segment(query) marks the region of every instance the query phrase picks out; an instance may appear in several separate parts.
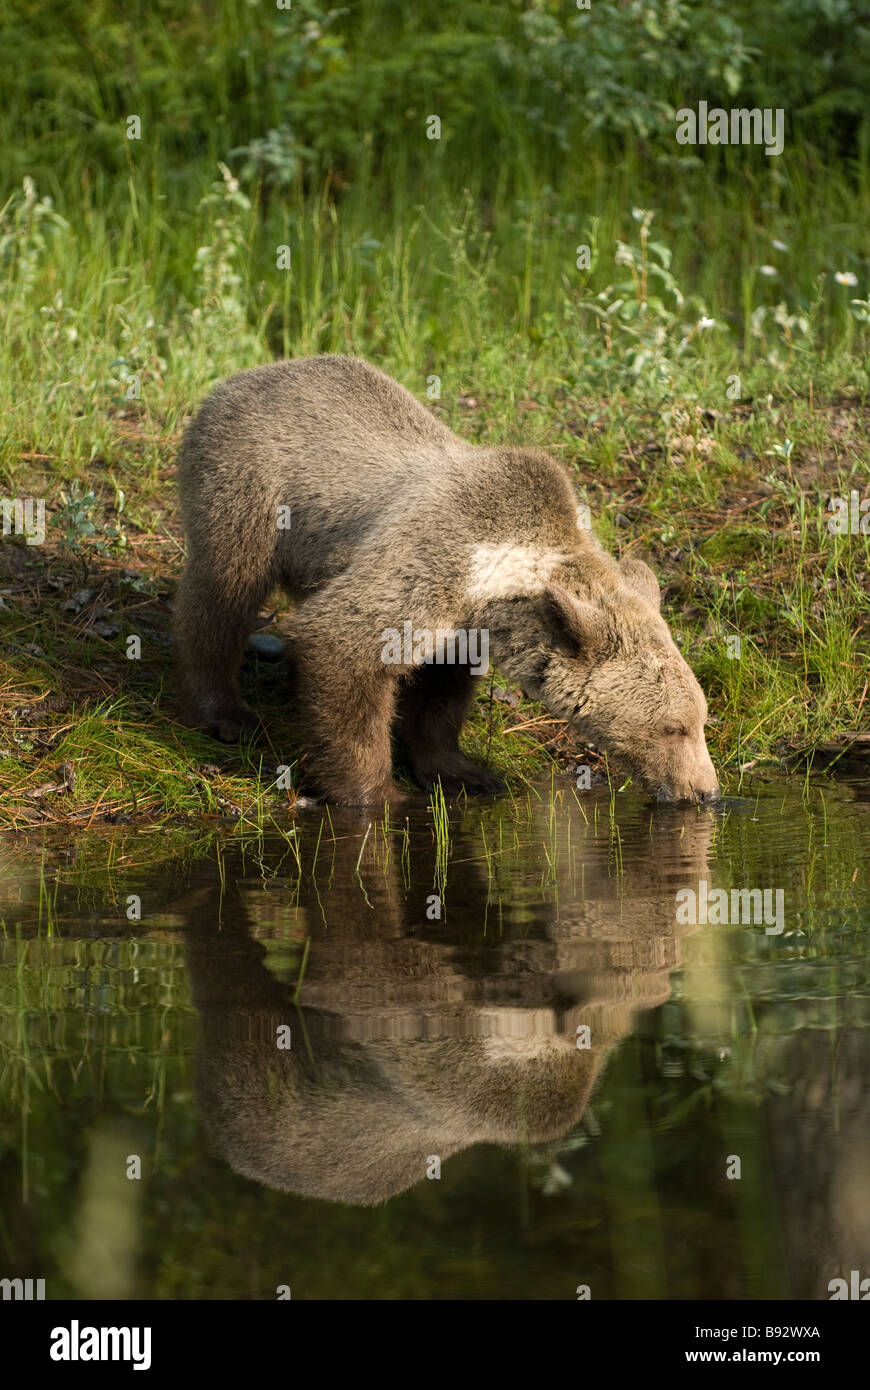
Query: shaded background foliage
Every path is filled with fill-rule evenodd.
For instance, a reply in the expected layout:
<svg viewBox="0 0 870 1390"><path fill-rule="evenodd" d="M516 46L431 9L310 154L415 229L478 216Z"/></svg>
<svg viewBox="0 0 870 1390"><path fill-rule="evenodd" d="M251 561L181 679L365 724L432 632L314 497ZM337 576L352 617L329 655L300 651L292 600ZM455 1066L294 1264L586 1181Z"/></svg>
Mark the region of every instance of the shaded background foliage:
<svg viewBox="0 0 870 1390"><path fill-rule="evenodd" d="M300 0L284 11L266 3L184 5L180 0L124 4L75 0L59 9L3 1L4 50L15 58L6 83L6 101L22 138L8 151L6 175L17 181L24 172L61 181L72 143L88 152L87 173L93 179L126 167L118 123L132 111L160 127L161 155L183 176L185 159L263 142L273 130L287 167L333 168L349 178L377 167L416 122L435 112L444 122L443 146L460 165L478 170L485 195L506 178L518 188L571 175L563 154L603 142L632 140L642 158L672 160L674 108L704 99L712 104L784 107L791 137L820 157L863 158L867 147L866 75L870 66L870 11L856 0L788 0L762 7L743 0L595 0L587 12L566 3L478 0L450 7L429 0L410 6L373 0L341 8ZM35 142L42 167L31 166Z"/></svg>

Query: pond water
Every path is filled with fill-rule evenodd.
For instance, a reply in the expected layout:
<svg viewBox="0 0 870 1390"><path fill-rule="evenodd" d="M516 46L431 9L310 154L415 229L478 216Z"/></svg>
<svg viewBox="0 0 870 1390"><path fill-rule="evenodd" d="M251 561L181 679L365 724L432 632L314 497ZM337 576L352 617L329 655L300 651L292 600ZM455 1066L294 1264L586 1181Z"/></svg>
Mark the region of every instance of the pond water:
<svg viewBox="0 0 870 1390"><path fill-rule="evenodd" d="M269 823L172 830L128 827L0 842L0 1276L45 1278L47 1298L275 1299L283 1287L296 1299L575 1299L586 1288L593 1299L828 1298L830 1280L870 1268L870 781L759 781L719 810L652 810L639 795L552 788L449 807L446 818L421 798L384 820L316 808Z"/></svg>

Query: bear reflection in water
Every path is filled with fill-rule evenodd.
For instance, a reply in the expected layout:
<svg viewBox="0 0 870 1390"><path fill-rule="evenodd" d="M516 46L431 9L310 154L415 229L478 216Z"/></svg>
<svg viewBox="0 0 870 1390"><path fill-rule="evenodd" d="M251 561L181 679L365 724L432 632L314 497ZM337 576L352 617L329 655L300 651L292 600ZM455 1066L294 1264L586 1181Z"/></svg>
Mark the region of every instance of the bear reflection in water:
<svg viewBox="0 0 870 1390"><path fill-rule="evenodd" d="M658 814L644 831L623 874L616 874L606 846L586 836L581 816L563 817L560 842L548 842L545 810L520 851L493 857L493 874L501 880L494 907L478 828L455 827L445 897L445 920L427 921L426 906L434 891L435 847L415 844L408 876L403 876L400 836L393 835L387 860L383 835L370 834L361 860L360 845L367 823L352 811L334 819L336 842L320 848L316 876L303 875L292 907L284 879L269 889L261 875L228 865L222 894L215 865L205 865L185 904L193 998L202 1020L198 1064L199 1099L212 1142L236 1171L268 1186L326 1200L363 1205L379 1204L424 1180L431 1155L442 1161L471 1145L535 1143L559 1139L580 1121L611 1050L631 1031L634 1012L659 1005L669 997L669 972L681 963L681 937L696 929L676 923L675 892L686 883L705 879L714 817L694 808ZM310 940L301 987L272 973L258 936L287 938L290 923L294 938ZM279 1029L290 1027L290 1050L278 1047Z"/></svg>

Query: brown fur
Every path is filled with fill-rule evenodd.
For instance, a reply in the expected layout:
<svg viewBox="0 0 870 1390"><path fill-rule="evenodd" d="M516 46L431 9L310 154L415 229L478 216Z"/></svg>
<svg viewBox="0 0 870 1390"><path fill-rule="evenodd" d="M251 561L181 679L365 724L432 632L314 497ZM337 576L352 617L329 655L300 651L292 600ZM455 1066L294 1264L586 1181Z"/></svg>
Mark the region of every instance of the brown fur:
<svg viewBox="0 0 870 1390"><path fill-rule="evenodd" d="M351 804L380 803L400 798L392 777L392 736L405 745L416 780L427 786L440 777L446 789L493 790L498 780L461 754L457 737L476 687L467 667L383 663L383 632L390 629L477 629L489 633L491 661L633 773L662 800L713 799L719 790L703 737L705 698L658 612L658 587L651 571L636 559L617 564L577 522L577 504L568 471L538 450L474 447L456 437L392 379L357 358L326 356L258 367L228 380L209 397L187 431L180 455L180 485L189 556L176 604L175 638L185 718L230 741L255 718L240 696L238 674L245 643L267 594L279 584L296 600L292 631L299 661L300 721L308 740L310 771L326 798ZM280 506L291 507L290 530L277 528Z"/></svg>

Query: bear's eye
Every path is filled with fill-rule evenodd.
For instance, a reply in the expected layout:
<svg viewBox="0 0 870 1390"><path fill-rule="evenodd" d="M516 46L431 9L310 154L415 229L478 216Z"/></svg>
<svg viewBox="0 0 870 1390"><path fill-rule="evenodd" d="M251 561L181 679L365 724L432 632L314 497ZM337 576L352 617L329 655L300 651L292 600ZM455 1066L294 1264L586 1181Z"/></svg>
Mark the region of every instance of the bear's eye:
<svg viewBox="0 0 870 1390"><path fill-rule="evenodd" d="M664 736L687 736L687 730L684 726L670 725L663 726L662 732Z"/></svg>

